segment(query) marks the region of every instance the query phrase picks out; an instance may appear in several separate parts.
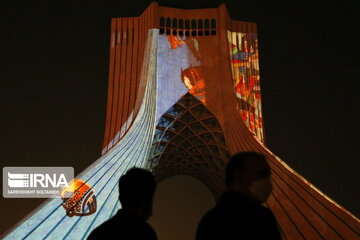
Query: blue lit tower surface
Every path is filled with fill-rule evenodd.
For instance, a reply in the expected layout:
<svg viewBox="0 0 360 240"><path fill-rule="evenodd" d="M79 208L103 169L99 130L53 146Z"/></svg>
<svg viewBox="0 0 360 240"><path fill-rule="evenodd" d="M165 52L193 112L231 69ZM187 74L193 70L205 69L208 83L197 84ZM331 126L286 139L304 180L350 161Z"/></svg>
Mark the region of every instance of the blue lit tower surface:
<svg viewBox="0 0 360 240"><path fill-rule="evenodd" d="M116 18L112 20L110 51L110 59L107 116L102 156L76 177L92 187L96 197L97 207L95 213L85 216L67 216L62 199L51 199L44 203L8 232L4 239L85 239L94 228L115 214L120 207L118 199L118 179L128 169L135 166L151 169L158 181L177 174L185 174L195 177L205 184L217 199L225 187L223 181L224 168L230 155L240 151L256 151L265 155L272 170L272 181L275 189L266 204L274 213L279 223L284 239L360 239L360 224L358 219L321 192L272 153L265 145L262 120L260 82L256 24L231 20L224 5L217 8L186 10L163 7L153 2L140 17Z"/></svg>

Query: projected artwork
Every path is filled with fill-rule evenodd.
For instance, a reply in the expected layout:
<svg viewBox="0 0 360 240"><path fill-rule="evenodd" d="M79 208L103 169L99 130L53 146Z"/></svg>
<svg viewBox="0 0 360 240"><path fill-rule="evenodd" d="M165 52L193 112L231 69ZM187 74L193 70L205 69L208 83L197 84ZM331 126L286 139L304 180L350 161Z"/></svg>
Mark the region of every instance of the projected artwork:
<svg viewBox="0 0 360 240"><path fill-rule="evenodd" d="M93 189L81 179L74 179L72 183L66 188L62 190L61 197L63 201L62 206L65 208L67 216L71 217L76 216L87 216L92 214L96 212L97 206L96 198Z"/></svg>
<svg viewBox="0 0 360 240"><path fill-rule="evenodd" d="M205 80L200 66L196 66L198 67L190 67L184 70L181 70L181 76L182 80L186 87L190 90L189 93L198 98L201 102L205 103Z"/></svg>
<svg viewBox="0 0 360 240"><path fill-rule="evenodd" d="M144 93L138 113L130 129L122 140L106 153L93 163L78 176L81 181L76 181L72 184L83 186L75 192L72 200L78 199L77 192L85 197L79 205L76 201L71 201L64 203L68 196L64 191L64 199L52 199L43 204L40 209L27 218L16 228L7 235L4 239L86 239L90 232L100 224L115 214L120 207L120 203L118 200L118 181L121 175L133 166L142 167L146 167L146 162L154 132L153 126L155 125L154 119L155 113L156 84L155 80L156 72L157 30L150 31L146 43L146 50L147 54L144 57L144 65L142 81L144 88ZM96 198L92 193L96 193Z"/></svg>
<svg viewBox="0 0 360 240"><path fill-rule="evenodd" d="M243 151L254 151L262 153L267 159L272 172L271 178L274 189L266 204L274 212L284 239L359 239L360 225L357 218L333 201L286 164L265 146L262 119L258 52L256 24L231 20L224 4L214 8L190 10L163 7L153 2L140 17L112 18L111 31L107 112L102 155L77 176L73 186L79 190L74 196L64 190L62 198L48 200L8 232L3 239L86 239L92 230L113 216L121 206L118 197L118 179L129 169L135 166L150 169L158 181L179 174L191 175L204 183L217 199L225 189L224 178L225 167L230 155Z"/></svg>
<svg viewBox="0 0 360 240"><path fill-rule="evenodd" d="M204 80L201 71L201 62L198 57L199 53L193 45L194 40L190 37L186 38L185 36L182 38L175 36L158 35L157 68L157 105L156 122L158 122L161 116L186 93L189 92L199 99L200 101L205 102L204 91L203 92L204 84Z"/></svg>
<svg viewBox="0 0 360 240"><path fill-rule="evenodd" d="M199 79L195 79L187 74L191 68L200 68L201 63L190 49L185 38L181 38L173 36L171 37L164 35L158 35L157 68L157 98L156 121L157 123L159 121L160 117L186 93L190 90L191 91L195 92L194 86ZM198 95L199 100L205 97Z"/></svg>
<svg viewBox="0 0 360 240"><path fill-rule="evenodd" d="M252 132L257 136L260 141L264 141L263 137L263 127L261 103L260 82L257 33L250 33L228 32L229 47L230 47L231 64L235 91L237 97L241 100L238 102L241 117Z"/></svg>

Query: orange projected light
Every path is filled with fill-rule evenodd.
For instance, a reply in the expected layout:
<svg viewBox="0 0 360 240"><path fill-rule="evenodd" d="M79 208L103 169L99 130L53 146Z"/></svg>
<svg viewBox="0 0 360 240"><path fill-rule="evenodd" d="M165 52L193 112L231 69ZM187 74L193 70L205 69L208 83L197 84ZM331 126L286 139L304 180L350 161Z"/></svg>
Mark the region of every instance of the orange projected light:
<svg viewBox="0 0 360 240"><path fill-rule="evenodd" d="M92 214L96 212L97 206L96 198L93 189L81 179L74 179L69 185L69 187L63 189L61 196L63 202L62 206L66 209L66 213L68 217L79 216L87 216Z"/></svg>
<svg viewBox="0 0 360 240"><path fill-rule="evenodd" d="M181 71L181 78L186 87L190 90L189 93L198 98L201 102L205 103L205 84L203 75L201 69L201 67L197 66L195 67L190 67L186 69Z"/></svg>
<svg viewBox="0 0 360 240"><path fill-rule="evenodd" d="M184 43L183 41L178 39L178 37L173 35L169 35L168 38L169 44L170 42L171 49L176 49L177 47L181 47Z"/></svg>

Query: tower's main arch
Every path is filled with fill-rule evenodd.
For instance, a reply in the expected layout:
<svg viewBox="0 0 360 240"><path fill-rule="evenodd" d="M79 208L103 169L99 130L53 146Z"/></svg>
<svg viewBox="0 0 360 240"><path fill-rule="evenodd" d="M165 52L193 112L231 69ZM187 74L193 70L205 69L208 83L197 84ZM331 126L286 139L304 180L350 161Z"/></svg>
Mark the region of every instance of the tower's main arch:
<svg viewBox="0 0 360 240"><path fill-rule="evenodd" d="M224 5L209 9L186 10L163 7L153 2L140 17L116 18L112 19L110 50L110 58L107 115L102 156L77 177L93 188L97 202L97 211L91 215L68 217L62 206L62 199L52 199L28 216L5 237L9 239L83 239L97 226L115 214L120 205L118 199L118 179L128 169L135 166L152 168L157 178L161 179L179 173L189 174L203 180L216 197L222 190L223 170L229 155L241 151L256 151L265 155L272 170L272 181L275 189L266 204L275 214L285 239L360 239L360 224L358 219L325 195L288 166L265 146L261 106L260 80L256 24L231 20Z"/></svg>
<svg viewBox="0 0 360 240"><path fill-rule="evenodd" d="M198 179L211 191L216 199L224 190L224 179L223 179L226 162L229 157L229 151L223 133L222 128L214 115L206 109L202 102L197 99L188 92L164 114L160 119L156 127L153 143L150 152L148 163L158 181L178 174L189 175Z"/></svg>

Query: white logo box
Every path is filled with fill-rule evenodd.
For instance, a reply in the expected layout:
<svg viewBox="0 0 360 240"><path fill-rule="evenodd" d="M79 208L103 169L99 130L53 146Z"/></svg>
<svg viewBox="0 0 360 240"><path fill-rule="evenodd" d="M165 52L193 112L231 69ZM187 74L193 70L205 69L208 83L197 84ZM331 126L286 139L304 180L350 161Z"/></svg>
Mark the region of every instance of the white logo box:
<svg viewBox="0 0 360 240"><path fill-rule="evenodd" d="M67 187L69 182L74 178L74 167L3 167L3 197L6 198L61 198L61 190L65 187Z"/></svg>

